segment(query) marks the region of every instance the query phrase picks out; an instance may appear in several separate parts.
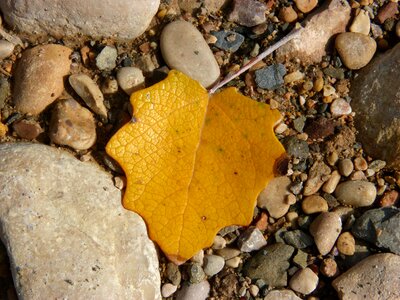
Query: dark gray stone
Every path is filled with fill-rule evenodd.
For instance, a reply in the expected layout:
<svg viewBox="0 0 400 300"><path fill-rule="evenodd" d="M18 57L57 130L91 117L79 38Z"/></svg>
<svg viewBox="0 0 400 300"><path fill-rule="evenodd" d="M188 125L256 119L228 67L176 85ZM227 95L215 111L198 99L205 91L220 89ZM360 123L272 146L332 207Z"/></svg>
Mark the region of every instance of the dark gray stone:
<svg viewBox="0 0 400 300"><path fill-rule="evenodd" d="M293 121L293 125L295 129L299 132L303 132L303 131L305 124L306 118L305 116L301 116L297 118Z"/></svg>
<svg viewBox="0 0 400 300"><path fill-rule="evenodd" d="M323 70L323 72L324 74L329 76L333 78L339 79L343 79L345 78L344 74L344 70L340 68L334 68L333 66L329 66Z"/></svg>
<svg viewBox="0 0 400 300"><path fill-rule="evenodd" d="M288 231L283 234L283 238L287 244L288 244L298 249L303 249L313 245L315 243L314 242L313 238L309 235L300 230L295 230L291 231Z"/></svg>
<svg viewBox="0 0 400 300"><path fill-rule="evenodd" d="M309 147L307 142L299 139L295 136L288 136L290 137L286 137L283 141L283 144L285 148L288 155L298 158L303 159L307 158L309 155Z"/></svg>
<svg viewBox="0 0 400 300"><path fill-rule="evenodd" d="M284 65L282 64L273 64L273 65L259 69L255 71L255 81L258 87L265 89L274 90L281 86L284 82L283 76L286 74L286 69Z"/></svg>
<svg viewBox="0 0 400 300"><path fill-rule="evenodd" d="M222 30L224 31L212 32L212 33L217 39L216 43L214 45L220 49L232 52L236 52L240 47L244 41L244 36L238 33L232 31L228 31Z"/></svg>
<svg viewBox="0 0 400 300"><path fill-rule="evenodd" d="M393 207L385 207L366 211L361 217L357 219L353 227L352 231L355 237L372 243L380 248L389 249L392 253L400 254L400 209Z"/></svg>
<svg viewBox="0 0 400 300"><path fill-rule="evenodd" d="M386 161L389 166L400 170L400 86L399 82L400 74L400 42L394 48L377 57L358 73L358 75L351 83L350 95L352 99L351 105L355 113L355 126L359 133L358 137L362 144L368 155Z"/></svg>
<svg viewBox="0 0 400 300"><path fill-rule="evenodd" d="M291 246L280 243L276 243L265 248L257 252L256 255L249 259L244 266L243 271L244 274L254 280L261 279L270 287L283 287L287 285L287 271L290 267L290 263L289 261L293 254L294 248Z"/></svg>

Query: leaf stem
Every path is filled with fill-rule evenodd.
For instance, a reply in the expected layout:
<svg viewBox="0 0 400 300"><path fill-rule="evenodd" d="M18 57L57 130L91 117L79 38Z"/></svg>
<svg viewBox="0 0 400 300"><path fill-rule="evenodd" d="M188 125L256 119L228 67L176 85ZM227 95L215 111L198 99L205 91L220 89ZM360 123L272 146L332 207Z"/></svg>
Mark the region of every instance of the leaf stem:
<svg viewBox="0 0 400 300"><path fill-rule="evenodd" d="M237 71L233 73L229 74L221 81L219 81L215 84L209 89L209 94L212 94L232 80L245 72L257 63L266 57L271 54L276 50L290 41L295 38L296 38L300 31L303 27L300 26L299 28L296 28L283 38L271 46L266 49L256 57L251 60L243 66Z"/></svg>

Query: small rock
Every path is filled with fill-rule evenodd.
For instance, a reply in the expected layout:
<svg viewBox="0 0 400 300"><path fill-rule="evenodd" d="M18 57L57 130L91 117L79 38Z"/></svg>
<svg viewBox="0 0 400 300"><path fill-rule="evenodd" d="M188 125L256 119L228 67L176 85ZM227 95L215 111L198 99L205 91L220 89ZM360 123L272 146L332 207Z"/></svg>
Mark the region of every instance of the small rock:
<svg viewBox="0 0 400 300"><path fill-rule="evenodd" d="M355 253L355 240L353 236L350 232L345 232L339 235L336 245L339 252L345 255L351 256L352 255Z"/></svg>
<svg viewBox="0 0 400 300"><path fill-rule="evenodd" d="M379 200L379 204L382 208L383 207L393 206L397 204L399 199L400 199L399 194L400 193L394 190L393 190L391 191L385 192L381 199Z"/></svg>
<svg viewBox="0 0 400 300"><path fill-rule="evenodd" d="M395 30L397 37L399 37L400 39L400 21L398 21L396 25Z"/></svg>
<svg viewBox="0 0 400 300"><path fill-rule="evenodd" d="M370 19L367 11L361 9L354 19L349 29L350 29L351 32L355 32L365 34L363 35L368 35L370 31Z"/></svg>
<svg viewBox="0 0 400 300"><path fill-rule="evenodd" d="M386 166L386 162L381 160L375 160L371 162L369 166L369 169L374 170L372 171L378 172Z"/></svg>
<svg viewBox="0 0 400 300"><path fill-rule="evenodd" d="M349 69L356 70L360 69L365 66L370 62L376 51L377 46L375 40L361 33L350 32L346 32L338 35L335 41L335 46L339 54L342 61Z"/></svg>
<svg viewBox="0 0 400 300"><path fill-rule="evenodd" d="M116 66L116 61L118 54L117 49L113 47L109 46L105 46L97 56L96 59L96 65L99 70L104 71L109 71L113 70Z"/></svg>
<svg viewBox="0 0 400 300"><path fill-rule="evenodd" d="M364 171L368 169L368 164L366 160L362 157L358 157L354 159L354 166L356 170L359 170Z"/></svg>
<svg viewBox="0 0 400 300"><path fill-rule="evenodd" d="M234 268L238 268L240 264L242 261L243 260L239 257L236 257L232 258L228 260L226 260L225 264L227 267Z"/></svg>
<svg viewBox="0 0 400 300"><path fill-rule="evenodd" d="M26 120L22 120L13 123L13 128L16 134L23 139L32 140L36 139L42 132L44 132L40 125L38 123Z"/></svg>
<svg viewBox="0 0 400 300"><path fill-rule="evenodd" d="M264 300L301 300L293 291L289 290L284 290L273 290L269 292L268 293L265 297Z"/></svg>
<svg viewBox="0 0 400 300"><path fill-rule="evenodd" d="M324 212L319 215L312 223L310 226L310 233L313 235L315 243L319 251L323 256L329 253L333 247L341 231L342 227L342 223L340 217L336 213L332 212Z"/></svg>
<svg viewBox="0 0 400 300"><path fill-rule="evenodd" d="M216 255L206 255L204 258L204 267L203 265L204 273L208 276L213 276L220 272L223 268L225 264L225 261L223 257Z"/></svg>
<svg viewBox="0 0 400 300"><path fill-rule="evenodd" d="M0 40L0 60L2 60L8 57L13 53L15 46L15 45L5 40Z"/></svg>
<svg viewBox="0 0 400 300"><path fill-rule="evenodd" d="M318 2L317 0L294 0L295 3L297 8L302 12L305 13L307 13L314 9L317 6Z"/></svg>
<svg viewBox="0 0 400 300"><path fill-rule="evenodd" d="M354 168L353 162L349 159L344 159L339 161L338 167L340 174L347 177L348 176L353 172Z"/></svg>
<svg viewBox="0 0 400 300"><path fill-rule="evenodd" d="M313 238L309 235L300 230L294 230L292 231L288 231L283 233L283 238L286 243L296 248L297 249L303 249L308 247L314 244Z"/></svg>
<svg viewBox="0 0 400 300"><path fill-rule="evenodd" d="M293 121L293 127L299 132L303 132L303 131L305 124L306 118L305 116L301 116L299 117L294 120Z"/></svg>
<svg viewBox="0 0 400 300"><path fill-rule="evenodd" d="M161 289L161 293L164 298L167 298L171 296L176 292L177 288L178 287L174 285L169 283L166 283L162 285Z"/></svg>
<svg viewBox="0 0 400 300"><path fill-rule="evenodd" d="M323 275L327 277L333 277L337 276L339 271L338 268L337 264L335 260L331 258L325 258L322 262L320 268L320 270Z"/></svg>
<svg viewBox="0 0 400 300"><path fill-rule="evenodd" d="M114 186L120 190L121 190L125 189L127 182L127 180L125 176L115 176L114 179Z"/></svg>
<svg viewBox="0 0 400 300"><path fill-rule="evenodd" d="M286 69L284 65L282 64L273 64L273 65L263 68L259 69L255 71L255 81L258 87L263 89L274 90L276 89L284 83L284 81L283 77L286 73Z"/></svg>
<svg viewBox="0 0 400 300"><path fill-rule="evenodd" d="M252 27L260 24L266 21L265 13L267 9L267 7L265 4L255 0L234 0L233 8L232 12L228 15L228 21L235 22L243 26Z"/></svg>
<svg viewBox="0 0 400 300"><path fill-rule="evenodd" d="M336 170L332 172L329 178L325 183L322 188L323 191L330 194L334 192L337 186L340 181L341 177L338 171Z"/></svg>
<svg viewBox="0 0 400 300"><path fill-rule="evenodd" d="M188 269L188 273L190 278L190 283L199 283L204 280L206 276L203 269L201 265L197 263L192 263Z"/></svg>
<svg viewBox="0 0 400 300"><path fill-rule="evenodd" d="M260 194L257 199L257 203L258 207L262 208L267 209L270 215L274 218L280 218L286 214L290 206L286 200L287 197L290 193L289 188L291 181L288 177L284 176L280 177L276 177L269 182L267 186Z"/></svg>
<svg viewBox="0 0 400 300"><path fill-rule="evenodd" d="M216 235L214 239L213 246L212 244L212 249L216 250L225 248L226 246L226 241L222 236L218 235Z"/></svg>
<svg viewBox="0 0 400 300"><path fill-rule="evenodd" d="M179 267L173 263L172 264L171 262L167 264L166 273L166 275L168 279L173 285L178 286L180 285L181 281L181 274L179 270Z"/></svg>
<svg viewBox="0 0 400 300"><path fill-rule="evenodd" d="M330 111L331 111L333 117L343 116L344 115L349 115L352 111L350 104L344 99L340 98L338 98L333 101L330 107Z"/></svg>
<svg viewBox="0 0 400 300"><path fill-rule="evenodd" d="M279 13L279 17L283 22L287 23L291 23L297 20L297 16L298 17L296 12L291 5L287 7L282 7Z"/></svg>
<svg viewBox="0 0 400 300"><path fill-rule="evenodd" d="M333 0L329 1L314 14L310 15L306 20L306 24L298 36L288 43L277 50L276 54L278 61L283 61L295 58L300 60L305 64L320 62L322 58L326 53L326 47L330 39L338 33L344 32L350 19L351 9L347 1Z"/></svg>
<svg viewBox="0 0 400 300"><path fill-rule="evenodd" d="M220 49L232 52L232 53L237 51L240 47L244 41L244 36L238 33L231 31L224 30L222 31L212 32L212 35L216 37L218 39L217 40L214 45Z"/></svg>
<svg viewBox="0 0 400 300"><path fill-rule="evenodd" d="M226 260L228 260L237 257L239 254L240 256L241 251L237 249L231 248L222 248L224 249L217 250L216 253L220 256L221 256Z"/></svg>
<svg viewBox="0 0 400 300"><path fill-rule="evenodd" d="M400 277L398 276L400 267L400 256L389 253L383 253L381 254L376 254L368 257L334 280L332 284L342 299L400 299Z"/></svg>
<svg viewBox="0 0 400 300"><path fill-rule="evenodd" d="M224 6L227 2L227 0L205 0L203 5L209 12L214 13L218 12L220 9L224 7Z"/></svg>
<svg viewBox="0 0 400 300"><path fill-rule="evenodd" d="M282 287L287 285L287 270L289 269L290 265L289 261L295 249L291 246L280 243L276 243L266 247L258 252L247 261L243 268L243 273L247 276L254 280L261 279L270 287Z"/></svg>
<svg viewBox="0 0 400 300"><path fill-rule="evenodd" d="M312 195L307 197L302 201L302 209L306 214L310 214L329 211L328 210L328 205L326 201L323 197L316 195Z"/></svg>
<svg viewBox="0 0 400 300"><path fill-rule="evenodd" d="M124 67L120 69L119 69L117 73L117 79L118 83L121 88L126 94L131 95L133 92L141 89L144 88L145 80L145 79L142 72L139 68L133 67Z"/></svg>
<svg viewBox="0 0 400 300"><path fill-rule="evenodd" d="M90 77L85 74L74 74L69 77L69 82L72 87L77 94L81 97L89 108L94 112L103 118L107 120L107 110L104 104L104 97L101 91L97 85Z"/></svg>
<svg viewBox="0 0 400 300"><path fill-rule="evenodd" d="M260 290L258 286L253 284L254 285L250 285L249 289L250 295L253 295L251 296L256 297L258 295L259 291Z"/></svg>
<svg viewBox="0 0 400 300"><path fill-rule="evenodd" d="M23 113L29 113L35 115L41 113L44 109L58 98L62 93L64 89L63 78L69 74L71 61L69 57L72 52L69 48L59 45L48 44L50 45L37 46L31 49L24 51L21 58L18 62L15 72L14 91L13 99L17 110Z"/></svg>
<svg viewBox="0 0 400 300"><path fill-rule="evenodd" d="M334 120L322 117L315 120L312 120L311 123L307 124L304 130L308 135L308 137L312 140L316 140L325 138L330 136L334 134L336 123Z"/></svg>
<svg viewBox="0 0 400 300"><path fill-rule="evenodd" d="M350 205L354 207L359 207L370 206L375 200L377 191L373 183L365 181L345 181L347 182L340 183L337 187L335 191L335 195L339 202L345 205Z"/></svg>
<svg viewBox="0 0 400 300"><path fill-rule="evenodd" d="M303 268L305 269L300 269L291 279L289 283L289 287L293 290L302 294L307 295L314 291L316 288L318 284L319 280L318 276L309 268Z"/></svg>
<svg viewBox="0 0 400 300"><path fill-rule="evenodd" d="M210 285L207 280L205 280L195 284L184 284L180 291L179 291L176 299L179 300L206 300L209 294L210 290Z"/></svg>
<svg viewBox="0 0 400 300"><path fill-rule="evenodd" d="M307 142L303 140L298 139L296 136L290 136L285 138L282 142L285 148L288 155L294 157L294 158L305 159L309 156L309 147Z"/></svg>
<svg viewBox="0 0 400 300"><path fill-rule="evenodd" d="M387 2L379 11L375 19L379 22L377 23L383 24L386 20L394 17L399 11L397 2Z"/></svg>
<svg viewBox="0 0 400 300"><path fill-rule="evenodd" d="M201 4L199 1L195 0L178 0L179 8L182 10L191 14L195 11L200 8Z"/></svg>
<svg viewBox="0 0 400 300"><path fill-rule="evenodd" d="M373 23L371 23L371 29L372 35L375 39L380 38L383 36L383 32L382 28L378 25Z"/></svg>
<svg viewBox="0 0 400 300"><path fill-rule="evenodd" d="M365 240L372 243L381 248L388 249L393 253L400 254L400 233L398 229L400 225L400 209L393 207L384 207L367 211L359 218L358 218L353 226L352 231L355 237Z"/></svg>
<svg viewBox="0 0 400 300"><path fill-rule="evenodd" d="M307 181L306 181L303 193L305 196L309 196L314 194L318 192L318 191L324 183L329 177L327 177L331 172L330 168L323 162L321 161L316 161L310 169Z"/></svg>
<svg viewBox="0 0 400 300"><path fill-rule="evenodd" d="M250 227L240 235L237 242L239 248L241 252L250 252L261 249L263 247L267 244L267 242L262 233L258 228L254 227Z"/></svg>
<svg viewBox="0 0 400 300"><path fill-rule="evenodd" d="M160 44L162 55L168 66L172 69L178 70L184 73L188 76L198 81L206 88L210 86L219 78L220 72L218 64L216 61L212 52L202 35L191 23L184 21L176 21L167 25L162 31L160 39Z"/></svg>
<svg viewBox="0 0 400 300"><path fill-rule="evenodd" d="M289 83L301 80L303 79L305 75L301 72L299 71L295 71L293 72L288 74L284 77L284 81L285 83Z"/></svg>
<svg viewBox="0 0 400 300"><path fill-rule="evenodd" d="M107 77L109 78L106 78L102 85L101 90L104 94L115 94L118 90L118 83L116 79L112 77Z"/></svg>
<svg viewBox="0 0 400 300"><path fill-rule="evenodd" d="M341 68L336 68L331 65L329 65L329 66L324 69L323 68L323 73L333 78L340 79L344 79L345 77L344 70Z"/></svg>
<svg viewBox="0 0 400 300"><path fill-rule="evenodd" d="M52 141L57 144L69 146L77 150L86 150L93 146L96 140L96 127L94 119L90 111L79 105L79 103L72 99L59 101L53 111L50 123L49 136Z"/></svg>
<svg viewBox="0 0 400 300"><path fill-rule="evenodd" d="M308 254L307 253L302 251L303 250L298 249L296 254L293 258L293 263L295 264L301 268L303 268L307 267Z"/></svg>

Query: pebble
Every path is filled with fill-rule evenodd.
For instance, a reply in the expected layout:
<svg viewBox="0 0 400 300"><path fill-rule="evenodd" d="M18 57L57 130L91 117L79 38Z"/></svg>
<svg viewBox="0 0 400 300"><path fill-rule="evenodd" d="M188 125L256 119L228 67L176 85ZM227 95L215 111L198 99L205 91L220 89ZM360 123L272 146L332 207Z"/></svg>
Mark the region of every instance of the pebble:
<svg viewBox="0 0 400 300"><path fill-rule="evenodd" d="M383 6L381 7L376 17L375 18L377 22L377 23L384 24L386 20L394 17L399 11L397 2L388 2Z"/></svg>
<svg viewBox="0 0 400 300"><path fill-rule="evenodd" d="M171 262L167 264L166 273L166 275L168 279L173 285L178 286L180 285L181 281L181 277L182 277L178 266Z"/></svg>
<svg viewBox="0 0 400 300"><path fill-rule="evenodd" d="M354 168L353 162L349 159L342 159L344 160L340 160L338 164L338 169L341 175L346 177L350 175L353 172Z"/></svg>
<svg viewBox="0 0 400 300"><path fill-rule="evenodd" d="M77 94L81 97L89 108L104 119L107 119L107 110L104 104L104 97L101 91L97 85L90 77L85 74L81 73L82 74L74 74L69 77L69 82L72 87Z"/></svg>
<svg viewBox="0 0 400 300"><path fill-rule="evenodd" d="M350 232L345 232L339 235L336 245L339 252L345 255L351 256L352 255L355 253L355 240L353 236Z"/></svg>
<svg viewBox="0 0 400 300"><path fill-rule="evenodd" d="M297 70L284 76L284 82L286 83L290 83L301 80L303 79L305 75L301 72Z"/></svg>
<svg viewBox="0 0 400 300"><path fill-rule="evenodd" d="M354 19L349 29L351 32L355 32L365 34L363 35L368 35L370 31L370 23L371 25L370 19L368 14L369 13L364 10L360 10L359 12Z"/></svg>
<svg viewBox="0 0 400 300"><path fill-rule="evenodd" d="M308 255L307 253L302 251L303 250L298 249L296 254L293 258L293 263L300 267L301 268L305 268L307 265Z"/></svg>
<svg viewBox="0 0 400 300"><path fill-rule="evenodd" d="M306 214L310 214L329 211L328 210L328 205L326 201L323 197L316 195L310 195L312 196L307 196L302 202L302 209Z"/></svg>
<svg viewBox="0 0 400 300"><path fill-rule="evenodd" d="M46 107L52 103L61 95L64 90L64 77L69 74L71 61L69 57L72 53L72 49L59 45L49 44L35 47L24 51L21 58L18 62L14 75L14 84L13 97L16 108L19 112L34 115L40 114Z"/></svg>
<svg viewBox="0 0 400 300"><path fill-rule="evenodd" d="M290 266L289 260L294 252L294 247L280 243L275 243L275 244L268 246L263 249L258 251L255 255L249 258L249 259L243 267L243 273L247 276L254 280L261 279L270 287L283 287L287 285L287 271Z"/></svg>
<svg viewBox="0 0 400 300"><path fill-rule="evenodd" d="M288 231L283 233L283 238L286 244L290 245L296 248L297 249L303 249L313 245L314 243L313 239L312 237L301 230L291 230L293 231Z"/></svg>
<svg viewBox="0 0 400 300"><path fill-rule="evenodd" d="M294 1L296 5L296 6L301 12L306 13L310 12L312 10L317 6L318 2L317 0L296 0Z"/></svg>
<svg viewBox="0 0 400 300"><path fill-rule="evenodd" d="M41 127L37 122L25 120L21 120L13 123L13 128L16 134L23 139L32 140L36 139L39 135L40 134L44 132L44 131Z"/></svg>
<svg viewBox="0 0 400 300"><path fill-rule="evenodd" d="M296 136L288 136L290 137L286 137L282 142L285 148L288 155L294 157L294 158L305 159L308 157L310 152L309 147L307 142L303 140L301 140Z"/></svg>
<svg viewBox="0 0 400 300"><path fill-rule="evenodd" d="M329 66L323 69L323 73L333 78L340 79L344 79L345 77L344 70L341 68L336 68L331 65L329 65Z"/></svg>
<svg viewBox="0 0 400 300"><path fill-rule="evenodd" d="M342 227L342 223L340 217L336 213L332 212L323 212L311 223L310 228L310 232L314 238L315 243L319 251L323 256L329 253L333 247L341 231Z"/></svg>
<svg viewBox="0 0 400 300"><path fill-rule="evenodd" d="M188 269L188 273L190 278L190 283L199 283L205 279L206 275L201 265L197 263L194 263L190 265Z"/></svg>
<svg viewBox="0 0 400 300"><path fill-rule="evenodd" d="M372 205L375 200L377 192L374 184L370 182L364 181L347 181L339 184L335 191L335 195L338 201L344 205L350 205L354 207L361 207L368 206Z"/></svg>
<svg viewBox="0 0 400 300"><path fill-rule="evenodd" d="M232 52L232 53L237 51L240 47L244 41L244 36L240 34L233 31L230 31L225 30L221 31L211 32L213 33L211 34L217 38L217 40L214 45L220 49Z"/></svg>
<svg viewBox="0 0 400 300"><path fill-rule="evenodd" d="M334 134L336 125L336 123L334 120L323 117L320 117L315 120L313 120L309 123L306 125L305 130L311 140L316 140L328 137Z"/></svg>
<svg viewBox="0 0 400 300"><path fill-rule="evenodd" d="M395 30L397 37L399 37L400 39L400 21L398 21L396 25Z"/></svg>
<svg viewBox="0 0 400 300"><path fill-rule="evenodd" d="M226 260L225 264L227 267L234 268L238 268L240 264L242 261L243 260L239 257L236 257L232 258L228 260Z"/></svg>
<svg viewBox="0 0 400 300"><path fill-rule="evenodd" d="M340 182L341 176L337 170L336 170L332 172L329 178L324 184L322 188L323 191L329 194L333 193L335 190L339 182Z"/></svg>
<svg viewBox="0 0 400 300"><path fill-rule="evenodd" d="M205 255L204 260L204 266L203 264L204 273L208 276L213 276L220 272L223 268L225 264L225 261L223 257L216 255Z"/></svg>
<svg viewBox="0 0 400 300"><path fill-rule="evenodd" d="M368 164L366 160L362 157L356 157L354 160L354 166L355 170L359 170L364 171L368 169Z"/></svg>
<svg viewBox="0 0 400 300"><path fill-rule="evenodd" d="M306 183L303 191L303 195L308 196L312 195L318 192L318 191L324 183L325 181L329 179L328 175L330 175L331 171L330 169L324 162L320 161L316 161L310 169Z"/></svg>
<svg viewBox="0 0 400 300"><path fill-rule="evenodd" d="M12 3L10 2L0 1L0 6L4 16L7 16L6 20L10 27L16 29L20 32L41 36L49 35L60 39L64 37L81 37L90 36L97 40L108 37L113 39L132 40L144 33L157 11L160 4L160 0L148 0L144 2L141 0L122 0L109 2L92 0L85 5L79 0L63 0L62 5L52 6L39 0L17 0Z"/></svg>
<svg viewBox="0 0 400 300"><path fill-rule="evenodd" d="M305 116L301 116L299 117L294 120L293 119L293 124L294 130L295 128L298 132L302 133L305 125L305 123L307 119Z"/></svg>
<svg viewBox="0 0 400 300"><path fill-rule="evenodd" d="M183 286L178 293L177 296L176 300L206 300L209 294L210 290L210 286L209 281L205 280L195 284L184 284Z"/></svg>
<svg viewBox="0 0 400 300"><path fill-rule="evenodd" d="M281 134L285 132L288 128L288 126L284 123L280 123L279 125L275 127L275 130L274 130L276 134Z"/></svg>
<svg viewBox="0 0 400 300"><path fill-rule="evenodd" d="M226 247L226 241L222 236L218 235L216 235L213 242L212 249L215 250L222 249Z"/></svg>
<svg viewBox="0 0 400 300"><path fill-rule="evenodd" d="M350 32L346 32L338 35L335 41L335 46L338 52L341 59L345 66L352 70L357 70L362 68L370 62L374 55L376 51L377 45L374 39L361 33Z"/></svg>
<svg viewBox="0 0 400 300"><path fill-rule="evenodd" d="M382 28L378 25L373 23L371 23L371 31L372 35L375 39L383 37L383 32Z"/></svg>
<svg viewBox="0 0 400 300"><path fill-rule="evenodd" d="M117 50L115 47L109 46L105 46L97 56L96 59L96 65L99 70L104 71L109 71L113 70L116 66L116 61L118 54Z"/></svg>
<svg viewBox="0 0 400 300"><path fill-rule="evenodd" d="M5 40L0 40L0 60L2 60L9 57L13 53L15 46L14 44Z"/></svg>
<svg viewBox="0 0 400 300"><path fill-rule="evenodd" d="M345 99L339 98L333 101L330 107L330 111L331 111L333 117L344 116L342 115L347 115L351 114L352 110L351 106L350 105Z"/></svg>
<svg viewBox="0 0 400 300"><path fill-rule="evenodd" d="M369 256L341 275L331 283L342 299L400 299L400 277L398 276L400 267L400 256L389 253L382 253Z"/></svg>
<svg viewBox="0 0 400 300"><path fill-rule="evenodd" d="M283 7L281 8L279 13L279 17L283 22L287 23L291 23L295 21L296 21L298 16L296 12L291 5L287 7Z"/></svg>
<svg viewBox="0 0 400 300"><path fill-rule="evenodd" d="M386 165L386 162L381 160L375 160L371 162L369 166L369 169L371 169L376 172L378 172L383 169Z"/></svg>
<svg viewBox="0 0 400 300"><path fill-rule="evenodd" d="M357 219L352 228L352 232L356 238L364 240L374 244L379 248L388 249L392 252L400 255L400 236L398 228L400 227L400 209L395 207L385 207L381 208L373 209L367 211Z"/></svg>
<svg viewBox="0 0 400 300"><path fill-rule="evenodd" d="M283 290L273 290L269 291L267 295L265 296L264 300L301 300L301 298L300 298L291 290L281 289Z"/></svg>
<svg viewBox="0 0 400 300"><path fill-rule="evenodd" d="M161 290L162 297L167 298L171 296L176 292L177 288L178 287L170 283L166 283L162 285Z"/></svg>
<svg viewBox="0 0 400 300"><path fill-rule="evenodd" d="M290 206L286 200L287 197L290 193L289 189L291 181L287 176L283 176L281 177L277 177L273 179L269 182L267 186L260 194L257 199L257 206L261 208L267 209L271 217L276 218L280 218L286 214Z"/></svg>
<svg viewBox="0 0 400 300"><path fill-rule="evenodd" d="M125 188L127 184L127 180L125 176L115 176L114 179L114 186L120 190L126 189Z"/></svg>
<svg viewBox="0 0 400 300"><path fill-rule="evenodd" d="M350 176L350 180L355 181L362 181L366 180L366 176L363 171L356 171Z"/></svg>
<svg viewBox="0 0 400 300"><path fill-rule="evenodd" d="M94 144L96 140L96 125L93 117L90 111L80 105L79 103L72 99L62 100L57 103L55 109L53 110L49 128L49 136L53 143L69 146L77 150L85 150L91 148Z"/></svg>
<svg viewBox="0 0 400 300"><path fill-rule="evenodd" d="M198 81L206 88L210 86L219 78L220 70L212 52L202 35L191 23L184 21L176 21L167 25L162 31L160 39L160 46L163 58L171 69L175 69Z"/></svg>
<svg viewBox="0 0 400 300"><path fill-rule="evenodd" d="M397 204L399 199L400 199L399 194L399 192L398 192L394 190L386 192L385 192L381 199L379 201L379 205L382 207L392 206Z"/></svg>
<svg viewBox="0 0 400 300"><path fill-rule="evenodd" d="M339 272L337 264L335 260L331 258L324 258L322 262L320 268L321 273L325 276L330 278L333 277L337 276Z"/></svg>
<svg viewBox="0 0 400 300"><path fill-rule="evenodd" d="M261 249L262 247L266 246L267 242L262 233L258 228L254 227L250 227L244 231L239 237L237 241L237 244L241 252L250 252Z"/></svg>
<svg viewBox="0 0 400 300"><path fill-rule="evenodd" d="M139 68L133 67L121 67L117 72L117 78L118 84L121 88L127 95L131 95L134 92L143 88L144 88L145 83L145 79L142 72Z"/></svg>
<svg viewBox="0 0 400 300"><path fill-rule="evenodd" d="M126 299L127 295L134 295L134 299L161 299L159 263L155 246L148 237L145 223L139 215L122 207L121 202L121 191L115 188L111 176L93 163L82 162L66 151L45 145L30 143L0 144L1 169L0 180L2 187L0 191L0 222L5 225L2 231L2 236L9 254L18 295L24 299L55 299L59 298L82 299L101 299L106 295L106 299Z"/></svg>
<svg viewBox="0 0 400 300"><path fill-rule="evenodd" d="M316 288L318 284L319 280L318 276L309 268L307 267L308 268L301 269L294 274L289 283L289 287L296 292L298 292L302 294L307 295L314 291Z"/></svg>
<svg viewBox="0 0 400 300"><path fill-rule="evenodd" d="M264 3L254 0L234 0L233 5L233 9L229 15L228 20L232 22L235 22L243 26L252 27L263 23L267 20L265 14L267 7Z"/></svg>
<svg viewBox="0 0 400 300"><path fill-rule="evenodd" d="M107 77L109 78L106 78L102 85L101 90L103 94L109 94L107 95L115 94L118 90L118 82L115 78L111 77Z"/></svg>
<svg viewBox="0 0 400 300"><path fill-rule="evenodd" d="M225 260L229 260L238 256L241 254L241 251L237 249L227 247L216 251L216 253L220 256L222 256Z"/></svg>
<svg viewBox="0 0 400 300"><path fill-rule="evenodd" d="M284 82L283 76L286 74L286 69L284 65L282 64L273 64L273 65L259 69L255 71L255 81L258 87L263 89L274 90L281 86Z"/></svg>

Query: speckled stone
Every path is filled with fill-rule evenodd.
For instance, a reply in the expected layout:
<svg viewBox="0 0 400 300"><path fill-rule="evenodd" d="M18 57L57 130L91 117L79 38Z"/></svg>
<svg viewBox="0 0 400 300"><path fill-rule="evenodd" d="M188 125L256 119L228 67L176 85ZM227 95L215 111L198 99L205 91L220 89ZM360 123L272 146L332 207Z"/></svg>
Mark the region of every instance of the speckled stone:
<svg viewBox="0 0 400 300"><path fill-rule="evenodd" d="M222 31L212 32L212 36L213 34L217 39L217 40L214 45L220 49L232 52L232 53L237 51L240 47L244 41L244 36L240 34L233 31L230 31L224 30Z"/></svg>
<svg viewBox="0 0 400 300"><path fill-rule="evenodd" d="M290 280L289 285L291 289L302 294L307 295L314 291L316 288L318 284L319 280L318 276L309 268L304 268L296 272Z"/></svg>
<svg viewBox="0 0 400 300"><path fill-rule="evenodd" d="M269 182L267 186L260 194L257 199L257 205L261 208L267 209L270 215L275 218L280 218L286 214L290 206L286 200L287 197L290 193L289 188L291 181L287 176L283 176L281 177L277 177L273 179Z"/></svg>
<svg viewBox="0 0 400 300"><path fill-rule="evenodd" d="M276 89L284 83L284 81L283 77L286 73L286 69L284 65L282 64L273 64L273 65L263 68L259 69L255 71L255 81L258 87L262 88L263 89L274 90Z"/></svg>
<svg viewBox="0 0 400 300"><path fill-rule="evenodd" d="M319 251L323 256L329 253L333 247L341 231L342 227L342 223L339 215L333 212L323 212L314 220L310 226L310 233L313 235L315 243Z"/></svg>
<svg viewBox="0 0 400 300"><path fill-rule="evenodd" d="M347 181L339 184L335 191L335 195L339 202L345 205L350 205L356 207L362 207L371 205L375 200L377 191L375 185L370 182L358 180L359 181Z"/></svg>

